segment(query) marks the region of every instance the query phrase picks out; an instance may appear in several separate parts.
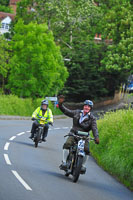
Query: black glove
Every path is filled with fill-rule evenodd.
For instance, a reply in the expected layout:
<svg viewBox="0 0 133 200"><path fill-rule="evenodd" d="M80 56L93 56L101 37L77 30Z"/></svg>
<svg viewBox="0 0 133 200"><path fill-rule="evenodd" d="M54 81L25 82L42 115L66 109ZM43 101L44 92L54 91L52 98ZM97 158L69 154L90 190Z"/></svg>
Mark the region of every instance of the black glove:
<svg viewBox="0 0 133 200"><path fill-rule="evenodd" d="M52 122L48 122L49 125L53 126L53 123Z"/></svg>
<svg viewBox="0 0 133 200"><path fill-rule="evenodd" d="M34 117L31 119L32 121L36 120Z"/></svg>

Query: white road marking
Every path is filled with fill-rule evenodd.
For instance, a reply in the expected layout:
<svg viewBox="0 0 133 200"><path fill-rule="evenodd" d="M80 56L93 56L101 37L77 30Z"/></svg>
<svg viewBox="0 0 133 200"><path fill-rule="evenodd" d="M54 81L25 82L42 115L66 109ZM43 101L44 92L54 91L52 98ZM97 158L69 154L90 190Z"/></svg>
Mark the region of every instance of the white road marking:
<svg viewBox="0 0 133 200"><path fill-rule="evenodd" d="M12 136L9 140L11 141L15 139L16 137L17 136Z"/></svg>
<svg viewBox="0 0 133 200"><path fill-rule="evenodd" d="M7 151L10 144L11 143L7 142L4 147L4 151L5 149Z"/></svg>
<svg viewBox="0 0 133 200"><path fill-rule="evenodd" d="M20 132L22 133L18 133L17 136L20 136L26 133L24 132Z"/></svg>
<svg viewBox="0 0 133 200"><path fill-rule="evenodd" d="M18 180L25 188L27 190L28 190L32 191L31 187L24 181L16 171L12 170L12 172L14 175ZM12 165L10 160L9 159L8 154L4 154L4 156L5 160L8 165ZM63 128L56 127L58 128L50 129L48 130L56 130L63 129L67 129L70 127L61 127ZM11 143L7 142L4 147L4 150L8 150L10 144ZM22 133L18 133L17 136L21 136L22 135L26 133L24 132L20 132ZM15 139L16 137L16 136L12 136L9 140L11 141ZM25 132L29 132L31 131L27 131Z"/></svg>
<svg viewBox="0 0 133 200"><path fill-rule="evenodd" d="M31 187L24 181L16 171L12 170L12 172L19 181L25 188L27 190L28 190L32 191Z"/></svg>
<svg viewBox="0 0 133 200"><path fill-rule="evenodd" d="M54 128L54 130L58 130L62 128Z"/></svg>
<svg viewBox="0 0 133 200"><path fill-rule="evenodd" d="M8 165L11 165L11 163L9 159L8 154L4 154L4 156L5 160Z"/></svg>
<svg viewBox="0 0 133 200"><path fill-rule="evenodd" d="M70 127L64 127L61 129L68 129Z"/></svg>

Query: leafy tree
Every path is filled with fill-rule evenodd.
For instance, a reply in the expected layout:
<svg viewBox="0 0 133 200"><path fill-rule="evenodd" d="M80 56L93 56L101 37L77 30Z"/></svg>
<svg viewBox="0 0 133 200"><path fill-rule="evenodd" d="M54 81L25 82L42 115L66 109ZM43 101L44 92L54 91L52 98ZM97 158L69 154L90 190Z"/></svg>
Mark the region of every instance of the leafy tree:
<svg viewBox="0 0 133 200"><path fill-rule="evenodd" d="M48 31L48 27L44 24L39 24L31 22L27 25L24 25L23 21L19 20L14 29L15 33L12 39L11 43L13 54L10 63L11 69L9 79L9 83L8 87L10 87L11 91L19 96L24 97L41 97L47 95L52 95L56 94L56 91L62 88L67 76L67 71L64 65L60 51L59 47L55 46L54 39L52 33Z"/></svg>
<svg viewBox="0 0 133 200"><path fill-rule="evenodd" d="M59 0L61 1L55 0L22 0L22 1L18 3L17 12L17 19L22 18L24 18L23 19L25 23L29 23L29 19L33 21L37 19L38 23L47 22L49 29L53 31L55 38L55 40L59 42L61 46L65 44L68 47L73 40L76 34L80 33L80 35L84 34L84 30L90 36L88 37L93 37L96 33L92 27L96 27L96 24L98 24L100 15L101 15L100 11L98 7L94 5L93 1L89 0L72 1L68 0ZM26 9L29 8L31 9Z"/></svg>
<svg viewBox="0 0 133 200"><path fill-rule="evenodd" d="M0 5L0 12L2 12L13 13L12 9L11 8L6 6Z"/></svg>
<svg viewBox="0 0 133 200"><path fill-rule="evenodd" d="M97 98L104 95L113 95L116 89L119 89L121 83L126 79L132 68L131 54L132 54L131 48L132 48L131 42L132 20L132 4L130 0L118 0L114 1L98 0L95 1L100 6L96 6L93 1L89 0L72 1L68 0L45 0L22 0L19 4L17 18L21 17L25 19L25 23L29 23L30 20L37 20L38 23L47 22L49 29L53 31L56 43L60 44L62 54L65 59L71 59L71 62L66 62L66 65L70 74L69 78L65 86L65 92L68 92L68 96L74 94L73 98L78 99L82 96L83 98L83 90L87 91L87 88L96 88L91 93L92 98ZM113 44L107 47L100 45L92 45L92 49L89 49L96 33L102 34L103 41L106 39L113 39ZM91 74L85 87L83 79L85 80L86 69L88 68ZM85 75L79 77L78 83L82 82L83 84L76 84L77 80L73 78L77 73ZM27 11L27 7L33 8ZM95 93L97 88L99 92ZM94 77L94 70L96 75ZM97 83L99 79L100 84ZM74 61L77 59L78 62ZM81 59L84 58L84 61ZM87 55L83 54L87 53Z"/></svg>
<svg viewBox="0 0 133 200"><path fill-rule="evenodd" d="M0 0L0 5L4 6L8 6L9 5L9 1L11 0Z"/></svg>
<svg viewBox="0 0 133 200"><path fill-rule="evenodd" d="M103 68L108 71L108 73L112 74L112 79L114 83L114 90L119 88L121 83L127 80L128 75L132 73L133 73L133 60L132 62L133 52L132 53L133 46L132 39L133 25L132 6L130 2L131 1L127 1L123 0L124 1L117 0L114 4L111 0L107 3L112 3L111 5L111 9L107 10L103 20L103 25L102 23L104 37L112 38L113 42L112 45L108 45L107 51L104 58L101 63L102 63Z"/></svg>
<svg viewBox="0 0 133 200"><path fill-rule="evenodd" d="M82 42L79 41L79 44L76 45L74 50L70 50L72 51L67 54L70 59L70 63L66 66L68 67L69 75L68 79L62 92L66 95L67 99L67 101L75 101L79 102L89 98L90 99L96 100L100 98L101 97L107 96L109 92L106 86L106 79L105 72L100 71L100 67L101 67L100 61L104 56L104 52L107 46L103 43L99 44L94 43L94 41Z"/></svg>
<svg viewBox="0 0 133 200"><path fill-rule="evenodd" d="M89 45L89 41L94 37L95 33L99 31L99 27L98 24L101 13L98 7L94 5L93 1L87 0L88 1L82 0L78 1L62 0L61 1L55 0L46 0L48 1L40 0L23 0L18 3L17 14L17 20L21 17L24 19L24 23L27 24L31 19L32 21L37 20L39 24L46 20L49 29L53 31L55 38L56 43L60 45L62 54L65 60L67 59L71 59L71 62L67 62L65 63L69 71L70 76L66 84L66 86L63 90L65 94L68 91L71 97L77 99L82 96L83 99L85 95L88 95L88 91L84 96L84 92L91 88L97 88L91 92L91 97L102 95L106 93L106 89L102 89L104 81L102 77L99 81L97 77L100 77L98 66L99 68L99 64L95 64L95 55L92 59L90 58L94 51L98 53L99 50L91 49L89 52L89 47L91 46L95 47L95 45ZM86 77L86 70L92 72L89 77ZM75 77L74 73L78 74L79 81L73 78ZM32 10L27 10L27 7L32 8ZM91 78L97 78L97 80L91 80ZM96 55L97 59L101 55ZM97 28L95 27L97 23ZM84 54L87 53L87 55Z"/></svg>
<svg viewBox="0 0 133 200"><path fill-rule="evenodd" d="M5 39L4 36L0 35L0 86L2 90L2 92L4 91L5 87L5 81L8 73L9 67L8 63L9 57L9 48L10 50L8 43Z"/></svg>

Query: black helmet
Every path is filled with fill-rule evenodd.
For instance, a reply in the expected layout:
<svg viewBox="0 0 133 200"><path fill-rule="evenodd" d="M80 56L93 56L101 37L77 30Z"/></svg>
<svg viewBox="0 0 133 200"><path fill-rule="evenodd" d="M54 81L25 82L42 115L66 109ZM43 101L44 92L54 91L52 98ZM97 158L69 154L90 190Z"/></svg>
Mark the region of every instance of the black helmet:
<svg viewBox="0 0 133 200"><path fill-rule="evenodd" d="M47 100L43 100L41 103L41 105L47 105L48 107L48 103L49 104Z"/></svg>
<svg viewBox="0 0 133 200"><path fill-rule="evenodd" d="M84 103L84 105L89 105L91 108L92 110L93 106L93 102L90 100L85 100Z"/></svg>

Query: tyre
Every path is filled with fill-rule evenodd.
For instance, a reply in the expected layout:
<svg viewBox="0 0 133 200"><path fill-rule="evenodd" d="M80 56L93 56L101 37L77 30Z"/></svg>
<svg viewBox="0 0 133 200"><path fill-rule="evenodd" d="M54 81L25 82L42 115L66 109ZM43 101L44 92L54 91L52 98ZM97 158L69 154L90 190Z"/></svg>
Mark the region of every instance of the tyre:
<svg viewBox="0 0 133 200"><path fill-rule="evenodd" d="M75 182L75 184L78 180L80 173L83 161L83 157L82 156L78 156L77 159L76 164L75 162L75 167L73 171L73 182Z"/></svg>
<svg viewBox="0 0 133 200"><path fill-rule="evenodd" d="M38 146L38 141L36 137L35 142L35 148L39 147Z"/></svg>
<svg viewBox="0 0 133 200"><path fill-rule="evenodd" d="M35 148L39 147L38 146L39 141L41 136L41 129L39 129L36 134L36 136L34 140L35 144Z"/></svg>

